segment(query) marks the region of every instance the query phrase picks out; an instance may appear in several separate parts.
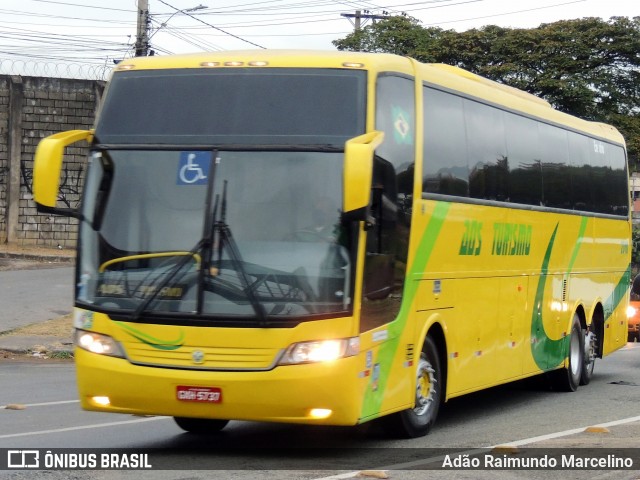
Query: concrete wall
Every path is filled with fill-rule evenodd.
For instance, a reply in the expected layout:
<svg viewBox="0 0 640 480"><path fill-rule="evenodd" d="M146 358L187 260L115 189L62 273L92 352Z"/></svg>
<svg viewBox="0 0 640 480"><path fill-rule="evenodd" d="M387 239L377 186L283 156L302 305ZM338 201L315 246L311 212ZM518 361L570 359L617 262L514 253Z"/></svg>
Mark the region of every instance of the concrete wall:
<svg viewBox="0 0 640 480"><path fill-rule="evenodd" d="M13 76L0 75L0 243L54 247L73 248L77 239L77 220L69 218L38 214L32 196L33 158L38 142L46 136L65 130L92 128L97 108L105 85L103 81ZM79 204L86 163L87 149L83 147L71 147L66 149L60 184L59 205L65 204L69 207L75 207Z"/></svg>

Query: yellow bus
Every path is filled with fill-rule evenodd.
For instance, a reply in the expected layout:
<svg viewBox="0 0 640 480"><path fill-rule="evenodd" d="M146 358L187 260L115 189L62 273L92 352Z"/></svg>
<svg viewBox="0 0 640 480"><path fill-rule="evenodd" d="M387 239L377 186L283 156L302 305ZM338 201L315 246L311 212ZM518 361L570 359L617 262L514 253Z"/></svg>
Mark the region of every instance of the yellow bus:
<svg viewBox="0 0 640 480"><path fill-rule="evenodd" d="M74 328L79 393L83 409L107 412L171 416L186 432L213 432L236 420L352 426L376 419L397 436L414 437L428 433L443 402L471 392L544 373L556 389L574 391L591 380L596 360L623 346L626 341L631 229L625 143L615 128L562 114L540 99L451 66L420 63L409 58L385 54L259 50L130 59L119 64L110 79L93 130L58 133L41 141L34 162L34 196L40 210L79 218ZM86 140L90 150L81 206L78 210L60 210L56 200L65 147Z"/></svg>

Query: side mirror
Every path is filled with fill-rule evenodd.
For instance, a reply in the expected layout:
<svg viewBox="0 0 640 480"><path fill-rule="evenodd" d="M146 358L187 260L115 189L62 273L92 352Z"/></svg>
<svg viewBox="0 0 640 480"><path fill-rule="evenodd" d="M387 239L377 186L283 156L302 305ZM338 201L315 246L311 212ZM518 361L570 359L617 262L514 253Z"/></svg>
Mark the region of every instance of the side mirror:
<svg viewBox="0 0 640 480"><path fill-rule="evenodd" d="M80 141L91 142L94 132L87 130L72 130L55 134L45 138L39 142L35 153L33 179L33 194L38 210L42 212L73 216L79 216L75 211L67 209L56 209L56 202L58 197L62 165L65 147Z"/></svg>
<svg viewBox="0 0 640 480"><path fill-rule="evenodd" d="M373 158L375 149L383 140L384 136L383 132L374 131L351 139L345 143L343 182L343 213L349 218L355 220L367 220L371 194L373 167Z"/></svg>

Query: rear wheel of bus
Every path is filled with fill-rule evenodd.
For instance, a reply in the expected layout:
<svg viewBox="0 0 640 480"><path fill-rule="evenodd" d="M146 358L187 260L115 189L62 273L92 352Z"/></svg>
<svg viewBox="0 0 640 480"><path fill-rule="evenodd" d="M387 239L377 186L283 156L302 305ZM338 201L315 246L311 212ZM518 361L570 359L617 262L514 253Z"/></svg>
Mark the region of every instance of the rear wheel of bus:
<svg viewBox="0 0 640 480"><path fill-rule="evenodd" d="M571 392L576 391L580 383L582 372L584 368L584 336L578 315L574 314L572 326L569 339L568 366L552 372L551 380L554 388L561 391L567 391Z"/></svg>
<svg viewBox="0 0 640 480"><path fill-rule="evenodd" d="M432 337L427 337L416 369L416 381L415 404L414 408L402 411L381 419L382 425L386 432L395 437L413 438L425 435L429 432L435 422L442 399L442 373L438 349Z"/></svg>
<svg viewBox="0 0 640 480"><path fill-rule="evenodd" d="M220 431L228 424L229 420L205 419L182 417L174 417L174 420L178 426L189 433L200 434L212 434Z"/></svg>
<svg viewBox="0 0 640 480"><path fill-rule="evenodd" d="M597 354L597 338L595 334L588 330L583 330L584 346L584 353L583 366L581 374L580 385L588 385L593 375Z"/></svg>

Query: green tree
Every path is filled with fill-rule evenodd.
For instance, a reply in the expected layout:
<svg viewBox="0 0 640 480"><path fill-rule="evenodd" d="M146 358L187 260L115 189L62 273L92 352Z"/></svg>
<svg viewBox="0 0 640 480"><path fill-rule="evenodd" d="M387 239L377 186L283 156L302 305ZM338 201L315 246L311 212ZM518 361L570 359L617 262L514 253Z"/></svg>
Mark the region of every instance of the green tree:
<svg viewBox="0 0 640 480"><path fill-rule="evenodd" d="M630 164L635 171L640 160L640 18L614 17L607 21L597 18L587 18L543 24L534 29L510 29L492 25L463 32L422 27L417 20L407 17L392 17L368 26L332 43L340 50L395 53L412 57L424 62L439 62L457 66L494 80L529 92L545 99L557 109L586 119L614 124L627 139Z"/></svg>

